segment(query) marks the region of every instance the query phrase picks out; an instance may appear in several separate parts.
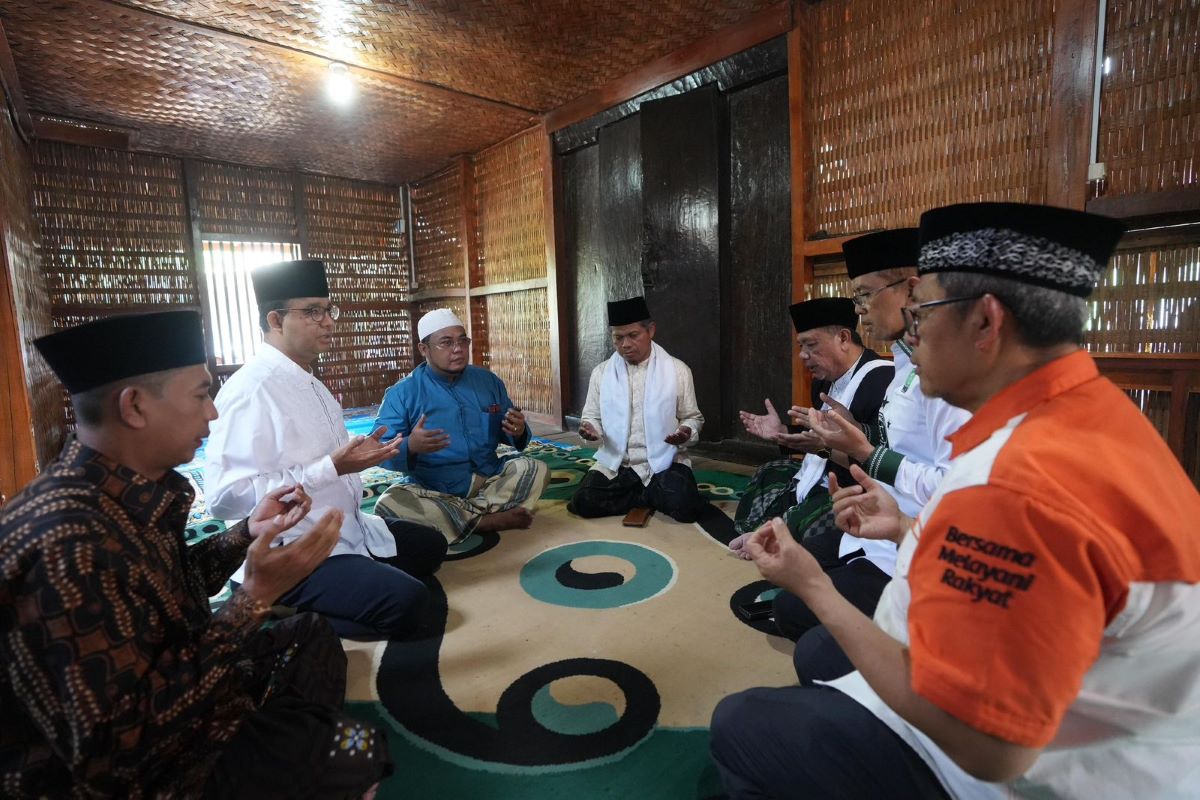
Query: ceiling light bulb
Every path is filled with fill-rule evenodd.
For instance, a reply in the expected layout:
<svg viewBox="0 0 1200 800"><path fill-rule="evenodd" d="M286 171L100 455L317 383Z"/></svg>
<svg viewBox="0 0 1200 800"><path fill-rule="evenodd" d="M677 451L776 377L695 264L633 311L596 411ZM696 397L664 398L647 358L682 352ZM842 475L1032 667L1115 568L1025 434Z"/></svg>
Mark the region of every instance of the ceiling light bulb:
<svg viewBox="0 0 1200 800"><path fill-rule="evenodd" d="M345 64L333 61L329 66L326 81L326 91L330 100L337 105L345 107L351 103L355 95L356 87Z"/></svg>

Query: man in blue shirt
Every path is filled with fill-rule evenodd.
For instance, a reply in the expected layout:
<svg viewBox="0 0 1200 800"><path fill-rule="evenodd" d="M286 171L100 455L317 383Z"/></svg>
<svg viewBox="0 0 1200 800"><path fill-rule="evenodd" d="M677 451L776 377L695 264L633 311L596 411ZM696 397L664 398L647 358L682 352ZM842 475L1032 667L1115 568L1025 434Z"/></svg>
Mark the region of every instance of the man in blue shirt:
<svg viewBox="0 0 1200 800"><path fill-rule="evenodd" d="M473 533L530 527L533 507L549 479L545 463L526 457L499 458L495 452L501 441L523 451L531 437L523 412L512 403L502 380L486 369L469 365L470 343L461 320L447 307L426 313L418 323L419 351L426 361L386 392L375 425L387 427L386 437L404 436L397 455L382 465L406 475L379 498L375 513L438 527L451 543Z"/></svg>

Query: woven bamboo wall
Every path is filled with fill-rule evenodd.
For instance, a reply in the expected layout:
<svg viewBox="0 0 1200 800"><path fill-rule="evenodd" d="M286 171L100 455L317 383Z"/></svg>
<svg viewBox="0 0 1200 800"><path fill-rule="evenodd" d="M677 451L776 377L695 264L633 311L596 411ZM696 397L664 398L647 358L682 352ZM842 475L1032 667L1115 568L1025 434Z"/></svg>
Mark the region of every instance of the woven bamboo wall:
<svg viewBox="0 0 1200 800"><path fill-rule="evenodd" d="M198 163L196 189L201 230L205 234L239 235L279 242L295 242L298 236L295 206L293 173L203 161Z"/></svg>
<svg viewBox="0 0 1200 800"><path fill-rule="evenodd" d="M879 0L830 0L805 8L799 26L810 33L806 114L811 124L810 230L843 234L915 223L922 210L953 202L976 200L1042 201L1044 196L1053 0L923 0L902 4Z"/></svg>
<svg viewBox="0 0 1200 800"><path fill-rule="evenodd" d="M1100 284L1090 298L1090 318L1084 341L1092 352L1200 353L1200 245L1193 245L1123 251L1114 256Z"/></svg>
<svg viewBox="0 0 1200 800"><path fill-rule="evenodd" d="M473 158L476 213L477 262L472 282L481 286L546 277L546 248L543 191L542 134L540 128L535 128L483 152Z"/></svg>
<svg viewBox="0 0 1200 800"><path fill-rule="evenodd" d="M331 294L342 310L334 349L320 357L320 377L345 408L379 403L386 388L413 369L413 344L411 340L411 316L407 305L409 264L407 238L395 232L395 223L402 213L399 187L329 177L303 176L307 238L306 256L325 261Z"/></svg>
<svg viewBox="0 0 1200 800"><path fill-rule="evenodd" d="M542 129L535 128L474 156L472 160L475 199L474 231L476 256L471 275L472 287L547 278ZM525 409L553 416L554 412L549 342L549 307L546 289L540 288L482 296L471 300L474 363L485 365L503 379L515 403Z"/></svg>
<svg viewBox="0 0 1200 800"><path fill-rule="evenodd" d="M535 289L527 291L489 295L475 300L485 307L487 325L485 349L481 351L483 364L503 379L515 404L525 410L550 415L554 413L554 388L549 343L549 326L546 289Z"/></svg>
<svg viewBox="0 0 1200 800"><path fill-rule="evenodd" d="M1192 0L1126 0L1108 3L1104 52L1110 67L1103 80L1101 94L1099 160L1108 166L1108 195L1118 196L1200 184L1200 4Z"/></svg>
<svg viewBox="0 0 1200 800"><path fill-rule="evenodd" d="M11 430L11 435L26 437L25 442L12 441L2 458L14 457L26 469L38 469L54 457L61 445L61 391L57 380L32 344L33 339L51 332L53 327L49 298L38 254L39 235L32 211L32 170L30 152L19 139L8 112L0 112L0 234L3 238L4 263L0 264L0 295L5 295L5 306L10 302L15 316L4 320L4 369L6 390L28 392L28 417L13 404L4 414L10 423L25 429ZM15 493L17 480L32 476L18 475L14 469L12 485L0 485L4 494ZM33 464L29 464L28 438L32 433Z"/></svg>
<svg viewBox="0 0 1200 800"><path fill-rule="evenodd" d="M185 198L181 161L171 158L42 142L34 150L34 210L42 235L42 262L58 326L62 316L80 308L114 311L167 306L199 306L196 285L187 254Z"/></svg>
<svg viewBox="0 0 1200 800"><path fill-rule="evenodd" d="M417 287L421 289L460 288L465 286L465 275L463 250L467 233L464 229L464 199L462 195L462 163L457 161L454 165L421 182L412 185L410 194L412 205L414 248L416 265Z"/></svg>

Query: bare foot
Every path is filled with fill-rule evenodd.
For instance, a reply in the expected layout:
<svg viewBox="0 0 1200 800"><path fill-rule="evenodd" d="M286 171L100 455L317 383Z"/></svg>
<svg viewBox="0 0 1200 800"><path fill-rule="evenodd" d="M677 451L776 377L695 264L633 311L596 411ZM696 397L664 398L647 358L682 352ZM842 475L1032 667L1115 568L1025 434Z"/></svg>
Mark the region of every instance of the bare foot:
<svg viewBox="0 0 1200 800"><path fill-rule="evenodd" d="M521 505L508 510L490 513L481 517L474 530L478 532L489 532L516 529L526 529L531 526L533 519L533 514Z"/></svg>

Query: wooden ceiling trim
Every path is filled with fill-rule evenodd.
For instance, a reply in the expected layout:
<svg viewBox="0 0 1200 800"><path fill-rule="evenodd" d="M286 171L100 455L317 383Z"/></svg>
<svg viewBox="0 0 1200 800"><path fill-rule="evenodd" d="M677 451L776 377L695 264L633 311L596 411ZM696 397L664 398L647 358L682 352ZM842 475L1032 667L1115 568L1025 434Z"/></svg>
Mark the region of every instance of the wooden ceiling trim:
<svg viewBox="0 0 1200 800"><path fill-rule="evenodd" d="M39 114L33 117L32 123L34 136L38 139L94 147L123 150L129 150L136 140L136 131L80 120L73 120Z"/></svg>
<svg viewBox="0 0 1200 800"><path fill-rule="evenodd" d="M0 21L0 78L3 82L5 94L14 111L18 130L27 141L32 137L34 129L31 115L25 100L19 77L2 21Z"/></svg>
<svg viewBox="0 0 1200 800"><path fill-rule="evenodd" d="M408 78L375 68L363 66L337 57L265 40L257 37L182 19L178 17L113 0L79 0L83 5L98 9L106 9L150 22L171 25L190 32L249 47L260 49L276 55L298 55L325 63L336 62L345 64L351 72L380 79L414 92L441 97L454 102L470 101L495 110L530 114L531 120L538 111L451 88L435 83Z"/></svg>
<svg viewBox="0 0 1200 800"><path fill-rule="evenodd" d="M595 90L566 103L544 115L545 128L550 133L588 118L604 110L638 96L657 87L780 35L788 33L792 27L792 2L785 0L747 17L744 21L721 30L645 65Z"/></svg>

